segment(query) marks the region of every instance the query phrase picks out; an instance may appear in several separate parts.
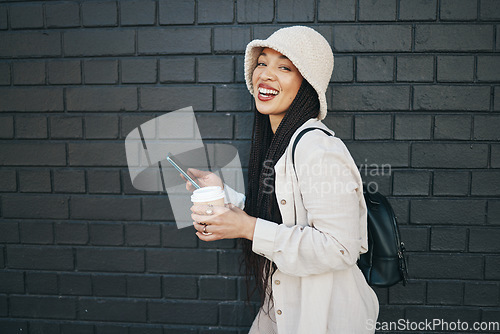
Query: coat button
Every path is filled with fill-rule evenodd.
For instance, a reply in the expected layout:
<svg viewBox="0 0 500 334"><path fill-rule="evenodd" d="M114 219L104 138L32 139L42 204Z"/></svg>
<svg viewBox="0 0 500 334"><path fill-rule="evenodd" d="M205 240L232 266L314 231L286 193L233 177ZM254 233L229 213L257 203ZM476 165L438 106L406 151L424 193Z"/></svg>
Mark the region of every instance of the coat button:
<svg viewBox="0 0 500 334"><path fill-rule="evenodd" d="M282 314L282 311L281 310L277 310L277 314L280 315Z"/></svg>
<svg viewBox="0 0 500 334"><path fill-rule="evenodd" d="M279 280L275 280L275 284L278 285L280 284L280 281Z"/></svg>
<svg viewBox="0 0 500 334"><path fill-rule="evenodd" d="M285 205L286 204L286 200L284 199L283 199L279 202L283 205Z"/></svg>

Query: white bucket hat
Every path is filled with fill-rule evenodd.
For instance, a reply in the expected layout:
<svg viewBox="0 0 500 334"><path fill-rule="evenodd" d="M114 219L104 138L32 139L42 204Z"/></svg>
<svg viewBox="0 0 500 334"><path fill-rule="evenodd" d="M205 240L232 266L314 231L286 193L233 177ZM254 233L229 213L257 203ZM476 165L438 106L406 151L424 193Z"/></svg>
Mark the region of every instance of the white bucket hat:
<svg viewBox="0 0 500 334"><path fill-rule="evenodd" d="M318 117L321 120L326 117L327 111L326 91L331 77L334 65L334 58L330 45L323 36L313 29L305 26L294 26L280 29L275 32L265 40L261 40L257 39L252 41L247 45L245 55L245 74L246 84L248 89L253 96L254 88L252 82L252 75L257 63L257 61L262 49L267 47L275 50L286 56L295 66L301 74L311 85L316 91L318 95L320 103L320 111Z"/></svg>

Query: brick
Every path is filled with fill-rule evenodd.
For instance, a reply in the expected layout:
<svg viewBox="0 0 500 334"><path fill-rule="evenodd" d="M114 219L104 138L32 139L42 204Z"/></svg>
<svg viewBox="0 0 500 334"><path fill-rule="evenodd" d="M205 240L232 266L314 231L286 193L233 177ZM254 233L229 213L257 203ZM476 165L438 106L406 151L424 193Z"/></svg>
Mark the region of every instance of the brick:
<svg viewBox="0 0 500 334"><path fill-rule="evenodd" d="M435 199L423 199L421 200L412 200L411 205L411 218L410 223L414 224L437 225L484 225L485 209L485 201L481 200L457 200Z"/></svg>
<svg viewBox="0 0 500 334"><path fill-rule="evenodd" d="M47 118L43 116L32 116L30 117L16 117L15 128L16 138L29 139L38 139L47 138Z"/></svg>
<svg viewBox="0 0 500 334"><path fill-rule="evenodd" d="M476 140L496 140L494 141L500 140L500 135L498 131L500 127L500 116L494 115L478 115L474 117L474 132L473 139Z"/></svg>
<svg viewBox="0 0 500 334"><path fill-rule="evenodd" d="M161 334L164 332L163 331L162 327L129 327L129 333L132 334ZM191 330L189 329L188 329L189 331Z"/></svg>
<svg viewBox="0 0 500 334"><path fill-rule="evenodd" d="M431 138L431 131L432 117L428 115L396 115L395 120L395 133L394 135L395 139L402 140L412 139L417 140L427 140Z"/></svg>
<svg viewBox="0 0 500 334"><path fill-rule="evenodd" d="M29 112L62 111L64 110L63 101L63 92L62 88L49 87L39 87L35 88L8 88L0 89L0 101L3 101L0 105L0 111L10 112L23 111Z"/></svg>
<svg viewBox="0 0 500 334"><path fill-rule="evenodd" d="M386 111L393 110L409 110L409 96L410 94L409 87L397 86L334 86L332 100L336 102L331 107L333 111L354 110L361 110L365 111L374 110L382 110Z"/></svg>
<svg viewBox="0 0 500 334"><path fill-rule="evenodd" d="M85 174L83 170L69 170L66 169L62 170L54 170L53 177L54 191L58 193L81 193L85 192Z"/></svg>
<svg viewBox="0 0 500 334"><path fill-rule="evenodd" d="M353 57L349 56L335 56L334 64L335 63L332 77L330 82L352 82L354 79L353 73L354 73Z"/></svg>
<svg viewBox="0 0 500 334"><path fill-rule="evenodd" d="M11 75L10 64L6 62L2 62L1 64L0 62L0 85L10 85L11 79Z"/></svg>
<svg viewBox="0 0 500 334"><path fill-rule="evenodd" d="M406 250L410 252L424 252L428 251L429 247L429 237L428 228L424 227L417 227L399 226L400 231L401 235L401 241L404 242Z"/></svg>
<svg viewBox="0 0 500 334"><path fill-rule="evenodd" d="M84 80L86 84L114 84L118 83L118 60L106 60L94 59L92 60L85 60L83 64L84 66Z"/></svg>
<svg viewBox="0 0 500 334"><path fill-rule="evenodd" d="M240 86L226 85L216 87L215 93L216 105L216 111L250 111L252 108L252 98L248 91L246 87Z"/></svg>
<svg viewBox="0 0 500 334"><path fill-rule="evenodd" d="M88 188L89 193L103 193L101 194L110 193L121 193L120 178L120 172L117 170L88 170L87 174L87 178Z"/></svg>
<svg viewBox="0 0 500 334"><path fill-rule="evenodd" d="M206 86L170 86L166 87L146 87L140 88L141 102L141 109L149 111L172 111L189 106L192 106L195 111L211 111L213 104L212 87Z"/></svg>
<svg viewBox="0 0 500 334"><path fill-rule="evenodd" d="M494 110L496 111L500 111L500 87L495 87L494 90ZM496 48L500 50L500 46ZM498 31L500 32L500 28Z"/></svg>
<svg viewBox="0 0 500 334"><path fill-rule="evenodd" d="M244 58L241 56L236 55L235 57L234 55L235 61L235 74L234 72L235 78L235 82L240 83L245 83L244 70Z"/></svg>
<svg viewBox="0 0 500 334"><path fill-rule="evenodd" d="M148 249L146 252L146 256L147 272L169 273L190 274L215 274L217 271L217 256L216 252L210 251L188 250L163 250Z"/></svg>
<svg viewBox="0 0 500 334"><path fill-rule="evenodd" d="M237 10L237 21L240 23L272 23L274 16L274 2L271 0L259 0L255 1L249 0L237 0L236 6Z"/></svg>
<svg viewBox="0 0 500 334"><path fill-rule="evenodd" d="M277 3L277 9L276 14L278 22L313 22L315 19L315 5L314 1L310 0L306 1L290 0L278 0Z"/></svg>
<svg viewBox="0 0 500 334"><path fill-rule="evenodd" d="M496 168L498 168L500 165L500 145L491 144L491 167Z"/></svg>
<svg viewBox="0 0 500 334"><path fill-rule="evenodd" d="M213 45L213 49L215 53L243 53L247 45L250 41L250 27L215 27L213 32L214 40Z"/></svg>
<svg viewBox="0 0 500 334"><path fill-rule="evenodd" d="M132 276L128 275L126 279L127 279L127 296L135 297L152 298L158 298L162 296L161 289L161 276L143 276L145 275L138 276Z"/></svg>
<svg viewBox="0 0 500 334"><path fill-rule="evenodd" d="M4 30L8 29L8 21L7 17L8 7L4 5L3 5L1 6L0 7L0 30Z"/></svg>
<svg viewBox="0 0 500 334"><path fill-rule="evenodd" d="M159 0L159 16L160 24L164 25L183 24L193 24L195 20L195 0L189 0L177 1Z"/></svg>
<svg viewBox="0 0 500 334"><path fill-rule="evenodd" d="M424 51L448 51L459 52L472 51L476 52L481 51L492 51L493 43L493 30L492 26L484 25L458 25L454 24L444 25L417 25L415 31L415 51L421 52Z"/></svg>
<svg viewBox="0 0 500 334"><path fill-rule="evenodd" d="M100 30L88 29L86 30L69 30L64 32L64 54L67 56L104 56L133 55L135 52L135 32L132 30Z"/></svg>
<svg viewBox="0 0 500 334"><path fill-rule="evenodd" d="M139 220L141 215L140 208L140 199L136 198L130 198L120 197L116 198L110 197L73 197L71 200L70 210L71 208L71 217L77 219L100 220Z"/></svg>
<svg viewBox="0 0 500 334"><path fill-rule="evenodd" d="M467 115L435 115L434 132L434 139L457 140L470 140L471 136L471 117Z"/></svg>
<svg viewBox="0 0 500 334"><path fill-rule="evenodd" d="M195 234L194 227L183 228L179 229L176 225L172 224L164 224L161 231L162 246L172 248L172 247L185 248L193 248L197 246L197 238Z"/></svg>
<svg viewBox="0 0 500 334"><path fill-rule="evenodd" d="M121 138L126 138L127 135L134 129L142 124L155 118L153 115L122 115L121 118Z"/></svg>
<svg viewBox="0 0 500 334"><path fill-rule="evenodd" d="M12 69L13 74L12 77L14 85L45 85L45 61L21 61L19 62L13 62Z"/></svg>
<svg viewBox="0 0 500 334"><path fill-rule="evenodd" d="M332 47L334 52L403 52L411 50L411 25L337 25L333 27L333 40Z"/></svg>
<svg viewBox="0 0 500 334"><path fill-rule="evenodd" d="M58 294L57 275L58 274L52 273L32 272L28 272L26 275L26 287L27 293L32 294Z"/></svg>
<svg viewBox="0 0 500 334"><path fill-rule="evenodd" d="M26 244L51 244L54 242L53 223L41 222L37 221L35 222L29 221L27 222L20 222L20 229L21 243Z"/></svg>
<svg viewBox="0 0 500 334"><path fill-rule="evenodd" d="M129 26L150 25L154 25L156 20L156 2L153 0L127 0L123 1L120 1L120 22L121 26Z"/></svg>
<svg viewBox="0 0 500 334"><path fill-rule="evenodd" d="M124 241L123 228L122 224L113 223L109 224L90 224L90 243L94 245L101 245L112 246L123 245Z"/></svg>
<svg viewBox="0 0 500 334"><path fill-rule="evenodd" d="M68 147L69 160L70 166L126 166L125 149L123 143L115 142L83 142L81 143L70 143Z"/></svg>
<svg viewBox="0 0 500 334"><path fill-rule="evenodd" d="M68 217L68 200L66 197L54 195L49 196L47 195L14 195L10 196L4 196L2 199L2 208L3 216L7 218L44 218L63 219Z"/></svg>
<svg viewBox="0 0 500 334"><path fill-rule="evenodd" d="M59 334L60 332L59 324L40 322L30 322L29 325L30 331L35 334Z"/></svg>
<svg viewBox="0 0 500 334"><path fill-rule="evenodd" d="M13 272L1 270L0 275L0 292L13 294L17 293L21 293L21 294L25 292L24 277L23 272Z"/></svg>
<svg viewBox="0 0 500 334"><path fill-rule="evenodd" d="M202 139L232 139L233 135L233 122L234 124L233 116L229 114L221 114L200 114L196 115L196 119Z"/></svg>
<svg viewBox="0 0 500 334"><path fill-rule="evenodd" d="M201 303L198 301L152 301L148 304L149 308L149 320L154 323L183 324L188 324L192 325L196 324L205 325L216 325L218 318L218 309L214 303ZM200 314L197 317L193 318L191 313L194 307Z"/></svg>
<svg viewBox="0 0 500 334"><path fill-rule="evenodd" d="M73 116L55 116L50 118L50 134L51 138L56 139L79 139L83 137L82 118Z"/></svg>
<svg viewBox="0 0 500 334"><path fill-rule="evenodd" d="M465 228L449 227L433 227L431 233L431 251L449 251L462 252L466 251L467 243L467 232Z"/></svg>
<svg viewBox="0 0 500 334"><path fill-rule="evenodd" d="M425 304L426 285L425 282L411 282L405 286L403 286L400 284L394 286L389 289L389 304Z"/></svg>
<svg viewBox="0 0 500 334"><path fill-rule="evenodd" d="M468 172L452 171L435 171L433 181L433 195L438 196L466 196L469 192L469 182L470 177Z"/></svg>
<svg viewBox="0 0 500 334"><path fill-rule="evenodd" d="M5 262L4 257L5 259L4 252L5 254L4 249L2 246L0 249L0 268L2 268L2 270L5 266ZM3 312L1 304L1 297L0 299L0 314L3 314Z"/></svg>
<svg viewBox="0 0 500 334"><path fill-rule="evenodd" d="M3 192L15 192L17 189L16 171L12 170L0 170L0 191Z"/></svg>
<svg viewBox="0 0 500 334"><path fill-rule="evenodd" d="M500 56L478 56L477 61L477 77L478 81L491 81L496 82L500 81Z"/></svg>
<svg viewBox="0 0 500 334"><path fill-rule="evenodd" d="M79 84L82 82L81 71L81 62L78 60L55 60L47 62L48 80L49 84Z"/></svg>
<svg viewBox="0 0 500 334"><path fill-rule="evenodd" d="M82 3L82 9L83 25L87 27L104 26L117 26L117 9L115 1L94 1L90 2L86 2Z"/></svg>
<svg viewBox="0 0 500 334"><path fill-rule="evenodd" d="M496 256L492 255L494 256L486 256L485 259L485 279L494 279L498 280L500 277L500 256Z"/></svg>
<svg viewBox="0 0 500 334"><path fill-rule="evenodd" d="M159 54L163 55L174 54L202 54L211 52L211 28L199 27L189 27L185 28L175 27L169 27L158 29L142 29L138 31L138 50L139 54Z"/></svg>
<svg viewBox="0 0 500 334"><path fill-rule="evenodd" d="M28 332L28 324L26 321L12 320L0 320L0 328L5 331L9 333L14 333L18 332L19 333L23 333Z"/></svg>
<svg viewBox="0 0 500 334"><path fill-rule="evenodd" d="M427 294L427 301L429 304L446 305L461 305L463 300L463 284L459 282L449 282L429 281L428 283Z"/></svg>
<svg viewBox="0 0 500 334"><path fill-rule="evenodd" d="M356 78L358 82L389 82L393 81L394 63L394 58L387 56L361 56L357 58L356 71L357 73Z"/></svg>
<svg viewBox="0 0 500 334"><path fill-rule="evenodd" d="M92 278L93 296L104 296L121 297L126 296L127 283L125 275L107 275L100 274L96 275L93 275Z"/></svg>
<svg viewBox="0 0 500 334"><path fill-rule="evenodd" d="M14 124L13 117L11 116L2 116L4 117L0 117L0 138L13 138L14 136Z"/></svg>
<svg viewBox="0 0 500 334"><path fill-rule="evenodd" d="M440 82L472 82L474 78L474 56L437 56L437 80Z"/></svg>
<svg viewBox="0 0 500 334"><path fill-rule="evenodd" d="M10 6L10 25L12 29L40 28L43 28L43 8L41 4L24 4L20 5L16 4Z"/></svg>
<svg viewBox="0 0 500 334"><path fill-rule="evenodd" d="M397 195L399 196L403 195L416 196L428 196L429 194L431 176L430 172L424 171L395 171L394 174L393 195Z"/></svg>
<svg viewBox="0 0 500 334"><path fill-rule="evenodd" d="M485 86L434 86L414 86L414 101L413 105L415 110L442 110L446 111L453 110L480 110L485 111L489 110L490 104L490 88Z"/></svg>
<svg viewBox="0 0 500 334"><path fill-rule="evenodd" d="M166 298L173 298L177 299L181 298L184 299L196 299L198 296L198 279L194 277L186 276L163 276L162 282L163 290L163 296Z"/></svg>
<svg viewBox="0 0 500 334"><path fill-rule="evenodd" d="M232 23L234 18L234 0L199 0L197 8L197 19L198 23L215 23L219 24L228 23Z"/></svg>
<svg viewBox="0 0 500 334"><path fill-rule="evenodd" d="M164 58L160 60L160 82L195 82L195 58Z"/></svg>
<svg viewBox="0 0 500 334"><path fill-rule="evenodd" d="M235 127L234 131L235 135L235 139L251 139L254 119L254 113L247 112L249 113L239 113L235 115L234 114L235 122Z"/></svg>
<svg viewBox="0 0 500 334"><path fill-rule="evenodd" d="M123 83L155 83L157 80L157 61L154 59L122 59L121 62L121 79Z"/></svg>
<svg viewBox="0 0 500 334"><path fill-rule="evenodd" d="M495 0L481 0L480 11L480 19L483 20L498 20L500 17L500 4Z"/></svg>
<svg viewBox="0 0 500 334"><path fill-rule="evenodd" d="M477 228L471 228L469 238L469 252L479 252L498 253L500 250L500 246L498 243L498 237L500 237L500 232L498 229L490 228L485 228L481 229Z"/></svg>
<svg viewBox="0 0 500 334"><path fill-rule="evenodd" d="M218 254L219 273L225 275L236 275L240 274L240 262L239 257L237 252L230 250L221 250Z"/></svg>
<svg viewBox="0 0 500 334"><path fill-rule="evenodd" d="M491 195L495 196L500 194L500 171L472 171L472 178L471 195L486 196Z"/></svg>
<svg viewBox="0 0 500 334"><path fill-rule="evenodd" d="M334 1L322 0L318 0L318 21L355 21L356 5L356 0L342 0Z"/></svg>
<svg viewBox="0 0 500 334"><path fill-rule="evenodd" d="M457 255L424 254L411 254L409 260L411 264L409 275L413 278L428 278L451 279L457 279L457 272L459 274L460 279L482 279L483 271L483 260L481 256L455 254Z"/></svg>
<svg viewBox="0 0 500 334"><path fill-rule="evenodd" d="M198 77L198 82L233 82L234 71L233 58L231 57L215 56L217 57L204 57L198 58L197 66L198 72L197 79Z"/></svg>
<svg viewBox="0 0 500 334"><path fill-rule="evenodd" d="M45 14L47 27L51 28L62 27L76 27L80 25L80 8L78 2L58 2L56 3L49 3L45 4Z"/></svg>
<svg viewBox="0 0 500 334"><path fill-rule="evenodd" d="M377 139L390 139L392 136L392 115L356 115L354 119L354 134L356 140Z"/></svg>
<svg viewBox="0 0 500 334"><path fill-rule="evenodd" d="M367 0L359 0L359 21L394 21L396 18L396 0L381 0L377 1Z"/></svg>
<svg viewBox="0 0 500 334"><path fill-rule="evenodd" d="M145 220L172 221L174 220L173 213L170 204L169 200L163 196L161 197L147 197L143 198L142 206L143 208L143 214L142 218Z"/></svg>
<svg viewBox="0 0 500 334"><path fill-rule="evenodd" d="M398 56L397 59L397 81L402 82L432 82L434 78L434 57L430 56Z"/></svg>
<svg viewBox="0 0 500 334"><path fill-rule="evenodd" d="M213 277L207 276L200 278L200 299L219 300L233 300L237 298L237 283L235 278L225 277Z"/></svg>
<svg viewBox="0 0 500 334"><path fill-rule="evenodd" d="M488 146L484 144L437 143L414 143L412 146L412 150L411 154L413 167L428 167L451 168L483 168L487 167L488 153Z"/></svg>
<svg viewBox="0 0 500 334"><path fill-rule="evenodd" d="M26 142L22 143L16 142L18 143L6 143L0 144L0 165L4 166L9 165L36 166L66 166L66 160L65 145L61 143L34 143Z"/></svg>
<svg viewBox="0 0 500 334"><path fill-rule="evenodd" d="M121 248L80 248L76 250L76 268L80 271L91 271L114 272L144 272L144 252L141 250L136 250Z"/></svg>
<svg viewBox="0 0 500 334"><path fill-rule="evenodd" d="M96 325L95 328L96 334L128 334L128 326L124 325Z"/></svg>
<svg viewBox="0 0 500 334"><path fill-rule="evenodd" d="M76 299L65 297L53 297L45 296L41 297L27 296L12 296L10 299L10 309L12 316L16 317L37 318L68 319L76 319Z"/></svg>
<svg viewBox="0 0 500 334"><path fill-rule="evenodd" d="M92 292L91 277L90 275L78 273L60 273L59 276L59 293L63 295L73 295L80 296L91 295Z"/></svg>
<svg viewBox="0 0 500 334"><path fill-rule="evenodd" d="M488 224L492 225L495 224L499 224L500 222L500 201L499 201L492 200L488 201Z"/></svg>
<svg viewBox="0 0 500 334"><path fill-rule="evenodd" d="M0 242L5 243L19 243L20 238L19 235L19 230L18 223L16 222L8 222L4 221L0 223Z"/></svg>
<svg viewBox="0 0 500 334"><path fill-rule="evenodd" d="M441 0L440 7L440 21L452 21L454 20L459 21L465 21L476 20L477 16L477 0Z"/></svg>
<svg viewBox="0 0 500 334"><path fill-rule="evenodd" d="M498 304L499 287L497 283L490 283L466 282L464 292L464 305L483 306L497 306Z"/></svg>
<svg viewBox="0 0 500 334"><path fill-rule="evenodd" d="M399 20L408 21L432 21L436 20L437 14L437 0L400 0L399 7Z"/></svg>
<svg viewBox="0 0 500 334"><path fill-rule="evenodd" d="M83 245L88 243L89 238L88 227L86 223L81 223L74 222L70 223L56 223L54 226L55 242L58 244L66 244Z"/></svg>
<svg viewBox="0 0 500 334"><path fill-rule="evenodd" d="M142 223L140 224L129 224L125 225L126 244L130 246L160 246L160 226L155 224L146 224Z"/></svg>
<svg viewBox="0 0 500 334"><path fill-rule="evenodd" d="M73 270L74 266L73 251L71 248L63 247L37 246L7 246L7 261L9 268L20 269L45 270Z"/></svg>
<svg viewBox="0 0 500 334"><path fill-rule="evenodd" d="M347 145L351 154L358 165L375 164L381 168L385 166L400 167L408 166L408 145L405 143L373 143L355 142L353 143L348 143Z"/></svg>
<svg viewBox="0 0 500 334"><path fill-rule="evenodd" d="M69 323L64 323L60 325L61 329L61 334L94 334L94 325L87 324Z"/></svg>
<svg viewBox="0 0 500 334"><path fill-rule="evenodd" d="M118 138L119 134L119 119L117 115L110 114L108 115L89 115L85 116L85 139L114 139Z"/></svg>
<svg viewBox="0 0 500 334"><path fill-rule="evenodd" d="M17 57L24 57L61 56L61 32L47 31L42 32L36 31L30 32L32 31L22 32L5 32L0 35L0 57L14 58Z"/></svg>
<svg viewBox="0 0 500 334"><path fill-rule="evenodd" d="M83 298L79 300L78 313L82 320L114 321L123 322L146 322L146 313L147 305L145 301L120 299L105 299Z"/></svg>

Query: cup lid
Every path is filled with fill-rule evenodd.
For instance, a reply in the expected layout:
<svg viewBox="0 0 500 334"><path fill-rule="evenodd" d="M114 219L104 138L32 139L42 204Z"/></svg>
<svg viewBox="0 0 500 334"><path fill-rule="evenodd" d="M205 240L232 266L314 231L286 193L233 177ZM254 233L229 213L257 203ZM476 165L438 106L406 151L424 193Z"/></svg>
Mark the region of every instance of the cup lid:
<svg viewBox="0 0 500 334"><path fill-rule="evenodd" d="M205 202L217 200L221 198L224 198L224 192L220 186L208 186L198 189L196 189L191 196L191 201L194 202Z"/></svg>

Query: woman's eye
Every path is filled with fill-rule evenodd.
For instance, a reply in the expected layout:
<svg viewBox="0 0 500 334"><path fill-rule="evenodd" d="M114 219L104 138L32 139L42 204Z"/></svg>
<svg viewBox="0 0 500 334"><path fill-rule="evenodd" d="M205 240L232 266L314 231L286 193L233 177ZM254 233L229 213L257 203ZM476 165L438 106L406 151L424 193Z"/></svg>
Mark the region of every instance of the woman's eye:
<svg viewBox="0 0 500 334"><path fill-rule="evenodd" d="M265 63L259 62L258 64L257 62L257 67L262 66L266 66Z"/></svg>
<svg viewBox="0 0 500 334"><path fill-rule="evenodd" d="M285 66L282 66L281 68L286 71L291 71L291 69Z"/></svg>

